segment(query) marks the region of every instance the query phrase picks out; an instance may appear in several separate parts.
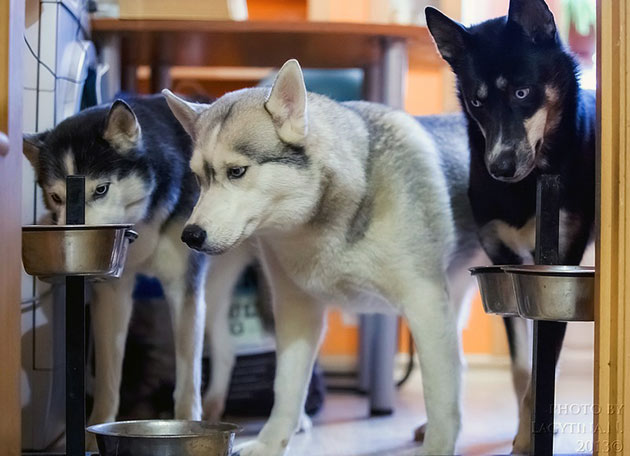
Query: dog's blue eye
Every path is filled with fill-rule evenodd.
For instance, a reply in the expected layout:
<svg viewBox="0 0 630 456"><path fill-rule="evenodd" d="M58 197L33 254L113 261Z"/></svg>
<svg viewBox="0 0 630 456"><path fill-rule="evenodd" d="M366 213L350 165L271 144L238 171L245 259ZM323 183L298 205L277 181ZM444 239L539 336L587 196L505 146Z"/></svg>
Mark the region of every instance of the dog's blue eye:
<svg viewBox="0 0 630 456"><path fill-rule="evenodd" d="M481 107L482 103L477 99L472 99L471 101L471 105L476 108L477 108Z"/></svg>
<svg viewBox="0 0 630 456"><path fill-rule="evenodd" d="M61 199L56 193L52 193L50 196L54 203L55 202L57 204L62 204L62 200Z"/></svg>
<svg viewBox="0 0 630 456"><path fill-rule="evenodd" d="M530 89L528 88L523 88L515 91L515 97L520 100L525 99L529 94L530 93Z"/></svg>
<svg viewBox="0 0 630 456"><path fill-rule="evenodd" d="M102 197L107 194L107 193L109 189L110 183L105 183L107 184L102 184L97 186L94 192L94 197L97 198Z"/></svg>
<svg viewBox="0 0 630 456"><path fill-rule="evenodd" d="M248 167L231 167L233 168L229 168L227 174L229 179L238 179L244 176L246 172L247 168Z"/></svg>

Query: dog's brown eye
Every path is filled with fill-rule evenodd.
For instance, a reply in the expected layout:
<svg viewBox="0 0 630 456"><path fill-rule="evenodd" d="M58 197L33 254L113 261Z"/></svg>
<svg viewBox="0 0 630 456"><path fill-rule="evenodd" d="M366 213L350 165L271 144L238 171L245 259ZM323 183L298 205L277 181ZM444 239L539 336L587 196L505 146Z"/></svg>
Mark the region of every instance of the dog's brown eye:
<svg viewBox="0 0 630 456"><path fill-rule="evenodd" d="M237 179L241 178L245 175L247 168L248 167L231 167L233 168L229 168L227 174L229 179Z"/></svg>
<svg viewBox="0 0 630 456"><path fill-rule="evenodd" d="M60 197L55 193L51 193L53 194L50 194L51 199L57 204L62 204L62 201Z"/></svg>
<svg viewBox="0 0 630 456"><path fill-rule="evenodd" d="M515 91L515 97L520 100L524 99L529 95L530 89L528 88L522 88Z"/></svg>
<svg viewBox="0 0 630 456"><path fill-rule="evenodd" d="M481 107L482 103L477 99L472 99L471 101L471 105L476 108L477 108Z"/></svg>

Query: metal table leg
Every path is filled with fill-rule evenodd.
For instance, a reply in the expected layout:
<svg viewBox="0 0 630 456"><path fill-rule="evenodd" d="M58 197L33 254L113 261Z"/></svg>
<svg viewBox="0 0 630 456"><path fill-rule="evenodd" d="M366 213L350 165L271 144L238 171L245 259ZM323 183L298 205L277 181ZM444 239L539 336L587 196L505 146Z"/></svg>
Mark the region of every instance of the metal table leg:
<svg viewBox="0 0 630 456"><path fill-rule="evenodd" d="M394 381L394 362L398 339L397 335L398 317L389 315L376 314L367 318L372 318L371 351L371 378L369 394L370 411L371 415L376 416L387 415L393 413L394 407L395 386Z"/></svg>
<svg viewBox="0 0 630 456"><path fill-rule="evenodd" d="M101 62L108 65L109 69L104 78L105 80L103 84L104 88L103 96L103 100L111 100L121 89L121 81L123 72L121 66L121 36L109 36L97 44L100 51L100 58Z"/></svg>
<svg viewBox="0 0 630 456"><path fill-rule="evenodd" d="M366 315L361 317L359 367L359 388L368 389L370 397L370 410L372 415L380 415L392 413L394 408L394 397L395 387L393 375L395 354L397 346L397 335L398 317L389 315ZM371 101L381 102L396 108L404 108L404 96L405 80L408 67L407 58L407 46L405 40L396 40L386 39L381 42L382 59L379 64L366 69L366 98Z"/></svg>

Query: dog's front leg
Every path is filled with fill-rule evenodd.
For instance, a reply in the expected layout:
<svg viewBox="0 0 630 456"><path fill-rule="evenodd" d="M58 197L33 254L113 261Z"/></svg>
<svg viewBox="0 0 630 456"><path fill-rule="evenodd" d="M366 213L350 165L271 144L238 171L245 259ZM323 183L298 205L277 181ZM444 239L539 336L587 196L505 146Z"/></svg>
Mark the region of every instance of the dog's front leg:
<svg viewBox="0 0 630 456"><path fill-rule="evenodd" d="M164 283L164 291L170 310L174 336L176 371L176 378L174 396L175 411L175 419L200 420L202 415L201 400L201 367L206 308L204 293L205 263L201 272L188 273L186 279L178 278Z"/></svg>
<svg viewBox="0 0 630 456"><path fill-rule="evenodd" d="M95 349L95 378L94 405L88 422L92 424L114 421L118 411L123 359L129 323L133 307L132 293L135 280L135 274L130 272L124 274L120 279L101 283L94 284L91 306L91 312ZM88 438L88 445L92 450L95 446L93 438Z"/></svg>
<svg viewBox="0 0 630 456"><path fill-rule="evenodd" d="M453 454L461 425L460 397L461 365L458 330L455 311L449 303L445 285L441 280L418 279L414 281L406 291L400 290L394 292L400 295L402 308L417 346L420 362L427 416L426 432L422 449L422 454Z"/></svg>
<svg viewBox="0 0 630 456"><path fill-rule="evenodd" d="M220 256L216 256L211 259L206 283L206 300L207 304L206 319L206 329L209 342L211 369L210 382L203 399L203 414L205 419L212 421L218 421L223 413L235 358L235 350L229 328L229 311L234 288L245 267L254 260L252 253L247 246L241 246Z"/></svg>
<svg viewBox="0 0 630 456"><path fill-rule="evenodd" d="M301 290L276 267L267 272L270 276L274 298L274 314L276 325L277 351L277 366L274 386L275 400L271 415L255 441L246 443L240 450L240 456L281 456L286 453L291 438L298 427L303 410L314 361L323 334L325 315L325 307Z"/></svg>

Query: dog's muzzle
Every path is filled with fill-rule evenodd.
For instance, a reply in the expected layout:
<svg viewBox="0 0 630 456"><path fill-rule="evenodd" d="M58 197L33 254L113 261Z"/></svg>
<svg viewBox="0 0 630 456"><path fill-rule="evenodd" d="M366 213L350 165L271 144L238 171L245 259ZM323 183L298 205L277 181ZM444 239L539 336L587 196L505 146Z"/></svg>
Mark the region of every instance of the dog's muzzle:
<svg viewBox="0 0 630 456"><path fill-rule="evenodd" d="M207 237L206 231L199 226L194 224L190 225L187 225L184 229L181 236L182 241L187 244L191 248L197 250L202 250Z"/></svg>
<svg viewBox="0 0 630 456"><path fill-rule="evenodd" d="M505 152L500 154L494 162L489 165L489 170L492 176L497 179L508 179L513 177L516 173L516 162L513 154L509 152Z"/></svg>

